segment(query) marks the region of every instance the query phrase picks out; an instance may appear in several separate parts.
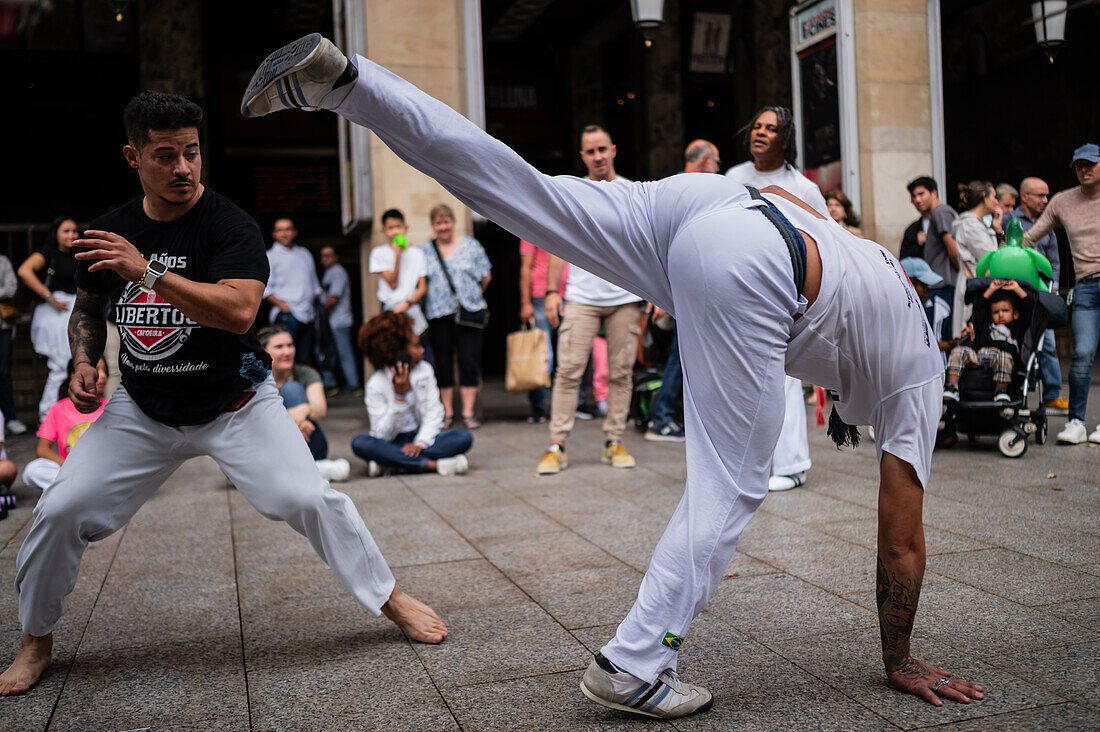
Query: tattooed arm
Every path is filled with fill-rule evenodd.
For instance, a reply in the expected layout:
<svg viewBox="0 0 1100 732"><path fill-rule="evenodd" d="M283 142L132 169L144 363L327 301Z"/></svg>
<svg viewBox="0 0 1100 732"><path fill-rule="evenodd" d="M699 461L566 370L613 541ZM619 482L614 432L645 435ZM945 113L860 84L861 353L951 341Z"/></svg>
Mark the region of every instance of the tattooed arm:
<svg viewBox="0 0 1100 732"><path fill-rule="evenodd" d="M925 567L925 548L922 519L923 490L912 467L892 454L883 452L881 465L876 596L880 627L884 665L889 682L898 689L920 696L937 706L942 705L941 696L963 703L984 698L981 686L953 678L950 672L914 658L910 653L910 639L914 624Z"/></svg>
<svg viewBox="0 0 1100 732"><path fill-rule="evenodd" d="M106 323L107 295L91 293L81 289L77 293L69 323L69 340L75 370L69 386L70 399L80 412L87 413L94 412L99 406L99 395L97 391L98 373L96 366L103 354L106 341Z"/></svg>

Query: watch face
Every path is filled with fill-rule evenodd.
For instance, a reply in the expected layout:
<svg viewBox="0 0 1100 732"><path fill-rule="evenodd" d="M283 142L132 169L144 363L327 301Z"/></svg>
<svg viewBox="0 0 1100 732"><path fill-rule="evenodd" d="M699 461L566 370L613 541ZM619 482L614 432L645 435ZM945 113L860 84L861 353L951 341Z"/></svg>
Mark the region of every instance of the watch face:
<svg viewBox="0 0 1100 732"><path fill-rule="evenodd" d="M159 277L164 275L167 271L167 266L162 262L157 260L149 261L148 268L154 275Z"/></svg>

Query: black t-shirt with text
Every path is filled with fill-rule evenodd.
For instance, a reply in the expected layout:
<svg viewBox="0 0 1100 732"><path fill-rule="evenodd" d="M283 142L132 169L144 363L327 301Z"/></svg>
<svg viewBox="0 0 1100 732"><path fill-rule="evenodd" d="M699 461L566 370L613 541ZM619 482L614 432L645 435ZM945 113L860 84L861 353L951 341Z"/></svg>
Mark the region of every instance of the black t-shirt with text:
<svg viewBox="0 0 1100 732"><path fill-rule="evenodd" d="M243 391L259 380L271 363L252 329L242 335L196 323L155 293L146 293L111 270L88 271L89 260L79 260L75 284L86 292L108 295L121 336L120 368L122 385L148 417L172 426L198 425L214 419ZM175 220L164 222L151 219L143 212L142 195L94 221L88 228L116 233L134 245L145 259L162 261L171 272L198 283L214 283L226 279L252 279L266 283L270 272L263 237L254 220L226 198L207 188L189 212Z"/></svg>

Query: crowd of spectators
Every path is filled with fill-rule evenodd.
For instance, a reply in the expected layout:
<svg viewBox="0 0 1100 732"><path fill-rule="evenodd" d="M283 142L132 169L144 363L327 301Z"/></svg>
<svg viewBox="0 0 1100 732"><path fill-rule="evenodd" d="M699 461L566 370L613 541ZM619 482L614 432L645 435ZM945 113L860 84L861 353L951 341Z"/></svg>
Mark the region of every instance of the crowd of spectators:
<svg viewBox="0 0 1100 732"><path fill-rule="evenodd" d="M312 251L299 243L295 222L283 217L273 223L269 281L264 294L270 325L258 331L281 396L326 479L345 480L351 471L347 460L328 458L328 443L321 425L329 399L343 389L365 400L371 429L353 438L352 449L372 476L391 471L463 473L479 421L477 409L491 267L480 241L456 233L454 211L441 203L428 212L433 238L410 246L405 215L398 209L387 210L378 221L382 242L371 250L367 269L378 276L377 293L383 312L355 330L349 276L332 245L319 250L320 275ZM1009 221L1019 220L1026 245L1034 247L1052 264L1051 291L1058 292L1062 267L1054 226L1066 228L1075 280L1071 298L1074 344L1068 400L1064 395L1054 330L1045 332L1040 357L1043 402L1049 410L1068 412L1067 427L1057 435L1062 443L1100 442L1100 425L1089 435L1083 419L1100 326L1100 147L1087 143L1073 152L1072 165L1080 185L1051 197L1045 181L1029 176L1017 186L975 180L957 186L956 206L942 199L935 179L921 176L906 186L918 216L902 235L898 255L924 306L948 373L945 399L957 398L960 371L987 361L997 373L997 399L1003 398L1010 361L990 343L1006 337L1026 293L1014 284L996 283L978 301L981 311L973 313L962 297L981 257L1003 246ZM664 386L651 402L646 440L682 441L679 358L674 319L635 296L547 254L534 243L520 241L519 320L545 332L552 387L530 390L528 423L549 423L551 445L537 466L540 474L556 473L566 466L565 445L575 418L592 418L585 410L585 385L594 390L599 412L605 416L602 461L619 468L636 465L621 443L635 389L632 378L641 331L655 326L671 332L671 347L663 366ZM19 280L39 299L29 329L34 350L46 359L48 374L40 403L37 457L22 470L26 485L47 489L73 443L99 414L77 414L67 397L67 373L72 373L67 334L68 314L75 296L73 242L80 235L76 220L61 215L52 224L48 244L15 267L0 255L0 433L18 436L29 429L16 416L11 374L13 313L8 305ZM592 181L614 182L616 148L605 129L593 126L582 131L580 156ZM860 238L860 217L847 194L838 189L823 194L829 217ZM685 172L719 172L718 150L712 143L697 139L685 150ZM119 372L109 350L100 367L105 401ZM17 470L0 447L0 492L16 478ZM364 388L356 346L375 369Z"/></svg>

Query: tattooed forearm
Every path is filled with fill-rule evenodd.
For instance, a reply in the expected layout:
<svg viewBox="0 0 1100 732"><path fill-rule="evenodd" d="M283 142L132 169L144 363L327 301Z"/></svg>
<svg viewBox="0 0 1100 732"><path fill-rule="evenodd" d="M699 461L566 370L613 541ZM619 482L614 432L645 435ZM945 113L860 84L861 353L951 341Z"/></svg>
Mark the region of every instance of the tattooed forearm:
<svg viewBox="0 0 1100 732"><path fill-rule="evenodd" d="M898 672L904 674L913 673L918 676L925 672L911 667L923 665L910 658L910 640L919 598L921 585L920 576L915 572L889 571L879 556L878 561L876 591L884 663L888 673Z"/></svg>
<svg viewBox="0 0 1100 732"><path fill-rule="evenodd" d="M103 355L106 341L106 320L107 300L106 296L78 290L69 323L69 341L74 364L85 363L95 366Z"/></svg>

